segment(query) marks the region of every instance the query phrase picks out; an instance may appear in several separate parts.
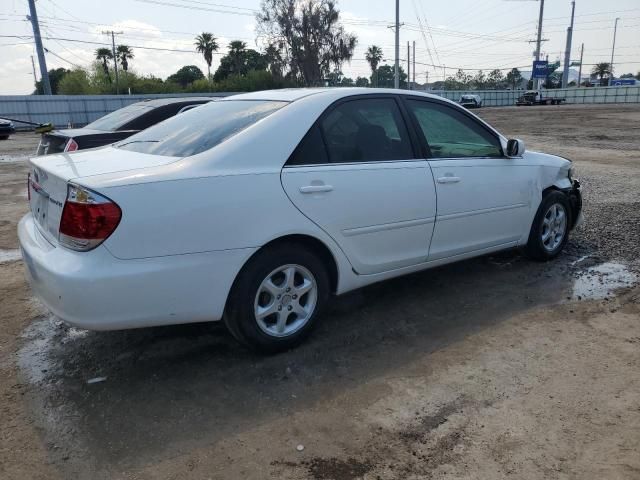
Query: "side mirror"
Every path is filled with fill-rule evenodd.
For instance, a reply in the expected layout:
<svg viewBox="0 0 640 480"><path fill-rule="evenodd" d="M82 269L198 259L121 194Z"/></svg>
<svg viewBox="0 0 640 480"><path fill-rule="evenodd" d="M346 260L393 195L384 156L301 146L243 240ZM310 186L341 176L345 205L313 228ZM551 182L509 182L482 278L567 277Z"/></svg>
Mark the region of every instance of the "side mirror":
<svg viewBox="0 0 640 480"><path fill-rule="evenodd" d="M514 157L521 157L525 151L525 146L523 141L519 139L509 139L507 143L506 155L511 158Z"/></svg>

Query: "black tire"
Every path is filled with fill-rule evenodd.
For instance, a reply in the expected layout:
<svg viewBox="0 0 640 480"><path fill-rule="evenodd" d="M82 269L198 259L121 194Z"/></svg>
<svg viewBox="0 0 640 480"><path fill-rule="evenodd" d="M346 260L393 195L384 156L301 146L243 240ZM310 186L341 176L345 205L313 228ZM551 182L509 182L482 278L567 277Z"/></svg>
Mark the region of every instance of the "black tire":
<svg viewBox="0 0 640 480"><path fill-rule="evenodd" d="M551 260L559 255L568 240L570 228L572 224L572 212L570 203L568 198L564 193L554 190L550 190L544 196L533 221L530 232L527 245L524 250L527 256L534 259L544 261ZM545 228L550 228L545 225L545 218L553 205L560 205L564 210L565 216L563 237L557 245L545 245L543 238L545 232Z"/></svg>
<svg viewBox="0 0 640 480"><path fill-rule="evenodd" d="M274 353L293 348L302 342L310 333L316 324L329 297L330 285L327 269L319 257L312 251L305 247L295 243L282 243L259 251L243 268L233 284L227 303L223 319L226 326L230 332L240 343L253 350L263 353ZM260 327L255 313L258 291L263 281L275 270L285 265L296 265L308 270L315 280L316 288L315 307L308 319L300 328L285 336L276 336L268 334Z"/></svg>
<svg viewBox="0 0 640 480"><path fill-rule="evenodd" d="M7 140L9 139L9 135L0 135L0 140Z"/></svg>

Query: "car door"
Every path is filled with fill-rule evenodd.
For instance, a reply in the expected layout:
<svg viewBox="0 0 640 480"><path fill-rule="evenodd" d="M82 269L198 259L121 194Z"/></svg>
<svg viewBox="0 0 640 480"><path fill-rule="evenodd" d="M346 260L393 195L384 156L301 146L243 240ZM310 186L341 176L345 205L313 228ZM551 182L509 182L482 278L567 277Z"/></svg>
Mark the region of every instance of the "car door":
<svg viewBox="0 0 640 480"><path fill-rule="evenodd" d="M527 230L531 206L536 197L535 168L522 158L508 158L504 156L500 140L497 135L476 118L459 107L440 102L412 98L407 100L407 107L415 122L428 150L437 193L437 214L429 259L434 260L501 246L514 246Z"/></svg>
<svg viewBox="0 0 640 480"><path fill-rule="evenodd" d="M350 99L333 105L321 116L296 149L282 171L282 184L289 198L300 211L332 237L341 247L357 274L372 274L426 262L436 213L435 188L429 165L425 159L416 158L414 147L405 119L395 96L372 97L368 95Z"/></svg>

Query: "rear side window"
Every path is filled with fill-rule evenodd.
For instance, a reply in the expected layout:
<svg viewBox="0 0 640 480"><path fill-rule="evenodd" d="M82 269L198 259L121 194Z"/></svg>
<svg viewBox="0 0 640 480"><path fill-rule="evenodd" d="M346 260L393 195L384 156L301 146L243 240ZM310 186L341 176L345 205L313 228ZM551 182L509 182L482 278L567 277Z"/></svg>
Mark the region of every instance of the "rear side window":
<svg viewBox="0 0 640 480"><path fill-rule="evenodd" d="M378 98L347 101L337 106L321 121L320 127L322 131L328 152L329 161L333 163L367 162L376 161L403 160L413 158L413 153L407 129L399 109L395 101L390 98Z"/></svg>
<svg viewBox="0 0 640 480"><path fill-rule="evenodd" d="M329 160L320 129L318 125L314 125L304 138L300 143L288 161L286 165L303 165L324 164L329 163Z"/></svg>
<svg viewBox="0 0 640 480"><path fill-rule="evenodd" d="M469 117L457 109L437 103L414 100L408 100L408 104L416 119L429 146L432 158L498 157L502 157L502 150L498 138L486 129L478 122Z"/></svg>
<svg viewBox="0 0 640 480"><path fill-rule="evenodd" d="M114 146L127 150L150 154L179 157L190 156L212 148L239 132L283 107L288 102L272 101L258 101L227 100L212 102L177 115L119 142Z"/></svg>
<svg viewBox="0 0 640 480"><path fill-rule="evenodd" d="M106 115L87 125L85 128L106 131L115 131L119 129L124 125L141 116L153 110L152 106L141 104L133 104L114 111Z"/></svg>

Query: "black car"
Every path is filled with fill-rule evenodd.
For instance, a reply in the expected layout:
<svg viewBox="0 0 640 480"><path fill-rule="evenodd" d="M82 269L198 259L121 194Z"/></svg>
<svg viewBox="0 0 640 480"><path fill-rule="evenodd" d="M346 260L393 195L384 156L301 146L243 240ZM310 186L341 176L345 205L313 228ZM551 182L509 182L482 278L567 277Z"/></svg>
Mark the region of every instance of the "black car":
<svg viewBox="0 0 640 480"><path fill-rule="evenodd" d="M9 138L9 136L15 132L15 128L13 122L4 119L0 119L0 140L5 140Z"/></svg>
<svg viewBox="0 0 640 480"><path fill-rule="evenodd" d="M63 152L68 152L108 145L126 138L185 110L213 100L209 97L186 97L184 98L154 99L135 103L110 113L89 124L82 128L72 129L56 130L43 134L36 155L44 155Z"/></svg>

